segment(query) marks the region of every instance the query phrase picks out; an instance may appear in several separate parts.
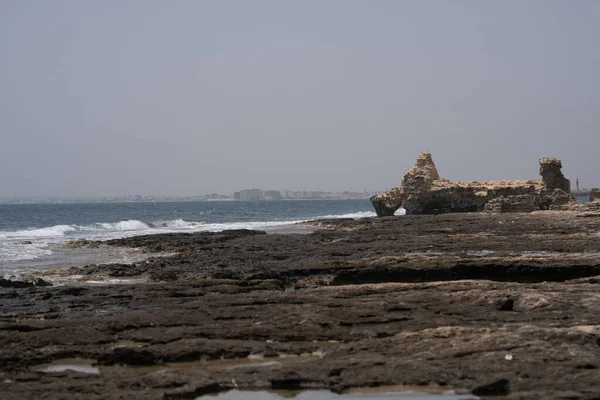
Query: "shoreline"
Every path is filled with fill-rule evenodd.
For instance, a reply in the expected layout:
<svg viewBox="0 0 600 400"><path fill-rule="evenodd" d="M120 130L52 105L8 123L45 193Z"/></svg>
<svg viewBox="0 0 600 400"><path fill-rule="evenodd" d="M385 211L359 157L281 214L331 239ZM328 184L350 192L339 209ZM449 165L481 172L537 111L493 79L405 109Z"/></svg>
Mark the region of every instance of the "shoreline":
<svg viewBox="0 0 600 400"><path fill-rule="evenodd" d="M321 218L344 217L362 217L374 215L373 211L367 210L367 203L346 202L320 202L317 207L313 207L307 202L302 202L288 210L284 203L270 205L266 202L250 206L249 210L235 206L228 206L224 203L214 207L200 203L187 207L171 204L167 206L158 205L147 208L122 204L113 209L100 206L71 205L48 212L42 208L32 211L25 208L15 209L11 218L4 222L0 230L0 278L5 270L16 270L21 267L44 266L46 262L61 261L69 263L73 257L59 257L61 242L77 240L106 240L123 237L177 232L221 231L231 229L259 229L277 233L292 229L292 224ZM106 259L93 260L93 258L83 262L104 263ZM79 217L63 217L72 212ZM298 225L293 225L293 232L297 231Z"/></svg>
<svg viewBox="0 0 600 400"><path fill-rule="evenodd" d="M0 391L9 398L71 398L76 394L90 398L196 398L197 394L238 389L266 390L271 388L344 390L374 386L438 386L471 391L502 380L498 394L514 398L591 398L599 392L600 342L600 214L540 210L530 214L449 214L376 218L319 220L304 224L315 229L309 234L268 234L246 230L138 236L103 242L108 246L142 248L151 258L132 264L112 264L70 268L72 273L106 279L146 279L145 284L93 285L72 284L52 287L0 288L0 341ZM72 358L92 360L99 374L68 371L45 373L34 367ZM264 364L249 363L239 368L185 366L180 363L223 358L234 363L260 357ZM315 357L281 363L278 359L316 353ZM152 257L153 252L172 253L163 257Z"/></svg>

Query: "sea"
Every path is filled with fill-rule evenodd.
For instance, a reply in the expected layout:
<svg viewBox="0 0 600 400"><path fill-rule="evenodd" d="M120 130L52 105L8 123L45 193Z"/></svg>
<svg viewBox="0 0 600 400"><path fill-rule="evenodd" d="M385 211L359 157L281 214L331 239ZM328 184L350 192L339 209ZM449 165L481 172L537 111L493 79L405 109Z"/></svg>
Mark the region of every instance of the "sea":
<svg viewBox="0 0 600 400"><path fill-rule="evenodd" d="M140 252L123 249L71 249L64 245L66 241L81 239L102 240L142 235L178 232L222 231L232 229L252 229L263 230L269 233L294 233L308 230L296 224L313 220L335 218L359 218L376 216L368 199L346 200L284 200L262 201L143 202L111 203L35 204L0 204L0 277L17 278L24 273L29 273L44 269L78 266L93 263L134 262L144 256Z"/></svg>

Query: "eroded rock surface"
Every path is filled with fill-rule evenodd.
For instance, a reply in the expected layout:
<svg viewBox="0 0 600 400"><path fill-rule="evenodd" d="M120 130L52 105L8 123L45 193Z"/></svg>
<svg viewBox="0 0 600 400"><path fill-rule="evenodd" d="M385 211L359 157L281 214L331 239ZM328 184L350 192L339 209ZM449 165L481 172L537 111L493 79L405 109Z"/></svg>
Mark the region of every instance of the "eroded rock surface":
<svg viewBox="0 0 600 400"><path fill-rule="evenodd" d="M553 158L540 158L540 174L545 187L548 191L554 191L555 189L559 189L569 194L571 189L570 185L570 181L564 177L561 171L562 165L560 160Z"/></svg>
<svg viewBox="0 0 600 400"><path fill-rule="evenodd" d="M200 395L229 389L326 388L338 391L353 387L388 385L439 385L470 390L483 395L508 393L509 398L592 399L600 392L600 301L600 214L539 211L527 214L467 214L413 215L380 219L319 221L320 230L308 235L265 235L255 231L144 236L111 241L109 245L143 247L178 254L131 265L108 265L74 269L74 273L101 276L143 275L155 282L140 285L90 286L83 285L0 289L0 391L2 399L44 398L131 399L195 398ZM43 373L35 366L66 358L97 360L99 375L68 372Z"/></svg>
<svg viewBox="0 0 600 400"><path fill-rule="evenodd" d="M484 211L499 213L516 212L518 213L523 212L532 212L538 208L535 199L534 195L528 194L530 195L512 195L493 198L486 203L484 207Z"/></svg>
<svg viewBox="0 0 600 400"><path fill-rule="evenodd" d="M403 198L402 190L398 187L389 190L383 193L374 196L370 198L370 200L374 207L378 217L393 216L396 211L402 206Z"/></svg>

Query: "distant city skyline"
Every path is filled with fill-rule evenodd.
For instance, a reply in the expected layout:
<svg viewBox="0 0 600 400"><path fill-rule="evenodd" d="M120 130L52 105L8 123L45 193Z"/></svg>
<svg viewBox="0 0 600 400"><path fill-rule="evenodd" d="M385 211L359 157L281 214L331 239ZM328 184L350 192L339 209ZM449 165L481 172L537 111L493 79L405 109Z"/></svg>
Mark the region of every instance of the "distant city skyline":
<svg viewBox="0 0 600 400"><path fill-rule="evenodd" d="M27 202L64 200L62 201L82 200L99 199L103 201L117 201L121 200L136 201L142 201L150 199L154 201L161 199L165 201L174 200L179 201L216 199L220 198L227 199L235 199L236 192L251 190L246 188L228 192L216 193L218 192L207 193L185 194L138 194L102 195L67 195L37 196L13 196L0 194L0 204L24 201ZM350 198L367 198L375 194L383 192L390 188L384 188L377 190L369 190L363 189L362 191L348 190L337 190L333 191L315 190L264 189L254 188L264 193L274 191L282 193L282 199L292 199L313 198L310 194L319 193L339 195L338 198L345 198L341 195L348 194L354 195ZM587 193L596 187L588 187L582 186L580 181L580 192ZM574 180L571 180L571 188L574 194L577 191ZM362 194L364 197L357 197Z"/></svg>
<svg viewBox="0 0 600 400"><path fill-rule="evenodd" d="M231 193L210 193L186 196L184 195L146 195L134 194L119 196L12 196L0 196L0 204L51 202L126 202L165 201L195 201L218 200L277 200L294 199L298 200L305 199L365 199L378 192L371 192L365 191L361 192L349 191L332 192L324 191L298 191L280 190L243 189L239 191ZM235 196L241 192L252 192L252 196L245 196L243 199Z"/></svg>

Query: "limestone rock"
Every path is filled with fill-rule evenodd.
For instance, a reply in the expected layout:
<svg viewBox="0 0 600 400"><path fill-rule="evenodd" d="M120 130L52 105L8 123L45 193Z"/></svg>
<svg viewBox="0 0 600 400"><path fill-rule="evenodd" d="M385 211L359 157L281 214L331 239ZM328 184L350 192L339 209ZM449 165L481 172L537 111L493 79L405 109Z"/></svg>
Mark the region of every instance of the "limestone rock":
<svg viewBox="0 0 600 400"><path fill-rule="evenodd" d="M433 186L434 182L439 181L449 182L447 180L443 180L440 176L433 161L431 154L427 152L420 152L415 163L405 174L402 181L402 186L404 199L403 204L408 213L418 214L423 213L423 203L421 200L422 194L430 190Z"/></svg>
<svg viewBox="0 0 600 400"><path fill-rule="evenodd" d="M540 164L540 168L539 172L542 177L542 180L547 190L552 191L555 189L560 189L567 193L570 193L570 181L564 177L561 171L562 165L560 160L553 158L542 158L539 160Z"/></svg>
<svg viewBox="0 0 600 400"><path fill-rule="evenodd" d="M394 215L395 211L399 209L402 205L403 196L401 188L395 187L383 193L374 196L370 198L372 204L375 209L376 213L378 217L390 216Z"/></svg>
<svg viewBox="0 0 600 400"><path fill-rule="evenodd" d="M584 203L576 201L571 201L571 202L564 204L556 205L552 205L548 208L553 211L572 211L579 212L594 211L590 209L589 205L594 203Z"/></svg>
<svg viewBox="0 0 600 400"><path fill-rule="evenodd" d="M596 188L595 188L591 190L589 196L589 202L600 202L600 189Z"/></svg>
<svg viewBox="0 0 600 400"><path fill-rule="evenodd" d="M420 152L414 165L405 174L403 179L405 180L418 177L422 178L425 182L431 182L442 179L439 174L433 161L431 153L427 152Z"/></svg>
<svg viewBox="0 0 600 400"><path fill-rule="evenodd" d="M513 212L523 212L528 213L533 211L537 208L536 197L530 194L525 195L519 195L503 196L491 199L485 206L484 210L488 212L500 213Z"/></svg>
<svg viewBox="0 0 600 400"><path fill-rule="evenodd" d="M498 212L508 212L512 211L529 212L537 208L538 198L537 193L544 188L540 180L469 181L463 182L454 182L441 178L435 166L430 153L420 153L415 164L404 176L402 186L404 196L403 205L408 214L430 214L456 212L474 212L483 211L487 203L494 198L505 197L494 204L490 205L490 211L498 209Z"/></svg>
<svg viewBox="0 0 600 400"><path fill-rule="evenodd" d="M550 194L546 195L546 202L550 204L549 209L556 206L565 205L571 202L576 202L573 196L569 193L568 193L561 189L554 189Z"/></svg>
<svg viewBox="0 0 600 400"><path fill-rule="evenodd" d="M561 171L562 165L560 160L553 158L540 158L540 174L543 179L533 180L512 180L451 182L440 177L430 153L421 152L414 165L404 175L400 189L396 188L383 194L375 196L371 199L378 216L391 215L402 204L408 214L428 214L462 212L529 212L542 209L548 209L566 206L576 201L570 192L570 181L564 177ZM600 202L600 192L598 198Z"/></svg>

